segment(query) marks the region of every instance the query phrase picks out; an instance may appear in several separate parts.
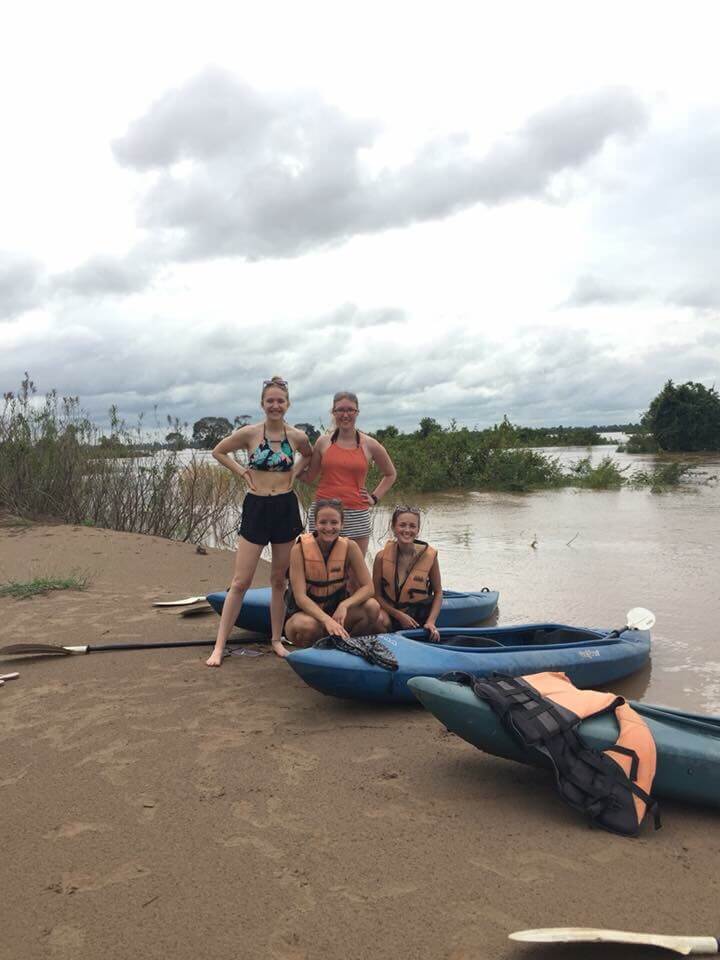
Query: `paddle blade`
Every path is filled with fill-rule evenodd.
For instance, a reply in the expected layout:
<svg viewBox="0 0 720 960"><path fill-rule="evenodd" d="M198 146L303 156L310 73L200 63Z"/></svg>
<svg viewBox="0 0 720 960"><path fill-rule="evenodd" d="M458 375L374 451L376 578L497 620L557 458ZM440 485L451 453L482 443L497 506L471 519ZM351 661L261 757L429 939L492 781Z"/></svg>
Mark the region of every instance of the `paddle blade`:
<svg viewBox="0 0 720 960"><path fill-rule="evenodd" d="M21 655L44 654L53 654L66 656L71 655L75 651L59 646L39 643L14 644L0 648L0 655Z"/></svg>
<svg viewBox="0 0 720 960"><path fill-rule="evenodd" d="M518 931L510 934L509 939L523 942L544 943L610 943L644 945L663 948L682 955L695 954L716 954L718 950L718 941L713 937L696 937L670 936L591 928L546 928Z"/></svg>
<svg viewBox="0 0 720 960"><path fill-rule="evenodd" d="M151 605L154 607L166 607L185 606L189 606L194 604L206 602L206 596L196 596L174 601L156 601Z"/></svg>
<svg viewBox="0 0 720 960"><path fill-rule="evenodd" d="M626 619L626 625L628 629L643 630L650 630L656 622L656 618L652 611L641 607L636 607L627 612Z"/></svg>

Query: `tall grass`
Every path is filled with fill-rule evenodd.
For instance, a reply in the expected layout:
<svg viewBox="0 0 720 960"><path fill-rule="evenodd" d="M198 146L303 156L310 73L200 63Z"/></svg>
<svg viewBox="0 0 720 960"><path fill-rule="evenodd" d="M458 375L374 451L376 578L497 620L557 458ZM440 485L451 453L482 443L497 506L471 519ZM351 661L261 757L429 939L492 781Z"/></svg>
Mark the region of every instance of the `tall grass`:
<svg viewBox="0 0 720 960"><path fill-rule="evenodd" d="M237 523L237 488L228 476L195 458L181 460L177 451L165 450L150 456L137 456L149 444L142 434L142 422L136 430L128 430L111 409L111 436L106 438L82 411L77 397L59 397L54 391L40 398L27 374L18 393L4 393L0 421L0 507L18 517L59 519L69 523L83 524L195 542L199 542L211 535L221 542Z"/></svg>

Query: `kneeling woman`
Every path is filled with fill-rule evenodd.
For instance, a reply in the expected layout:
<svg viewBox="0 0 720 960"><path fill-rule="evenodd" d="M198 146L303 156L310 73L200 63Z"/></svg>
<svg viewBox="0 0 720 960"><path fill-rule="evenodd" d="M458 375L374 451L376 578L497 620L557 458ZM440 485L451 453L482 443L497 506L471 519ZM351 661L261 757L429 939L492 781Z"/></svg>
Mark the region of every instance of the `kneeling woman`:
<svg viewBox="0 0 720 960"><path fill-rule="evenodd" d="M332 499L321 499L316 502L314 533L301 535L291 550L289 575L290 583L284 632L287 639L298 647L310 646L320 637L331 635L347 638L350 634L359 635L376 633L380 611L377 601L373 599L373 585L360 549L354 541L340 535L344 519L342 502ZM358 588L348 596L348 577L351 572Z"/></svg>
<svg viewBox="0 0 720 960"><path fill-rule="evenodd" d="M380 633L392 630L425 627L434 641L440 640L436 622L442 603L442 587L437 550L417 538L420 530L420 511L415 507L397 506L392 514L391 527L394 539L387 542L375 558L373 576L376 596L382 609L380 615Z"/></svg>

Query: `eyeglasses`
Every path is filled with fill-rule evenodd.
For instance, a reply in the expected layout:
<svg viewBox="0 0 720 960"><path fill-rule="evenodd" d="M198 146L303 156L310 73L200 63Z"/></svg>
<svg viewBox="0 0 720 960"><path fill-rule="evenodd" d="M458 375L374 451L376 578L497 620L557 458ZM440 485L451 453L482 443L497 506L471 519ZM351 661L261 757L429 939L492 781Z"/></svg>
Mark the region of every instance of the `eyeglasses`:
<svg viewBox="0 0 720 960"><path fill-rule="evenodd" d="M277 378L263 380L263 388L273 385L275 385L286 388L288 387L288 383L285 379Z"/></svg>
<svg viewBox="0 0 720 960"><path fill-rule="evenodd" d="M356 414L359 412L357 408L334 408L332 412L335 414L343 415L347 414L348 415Z"/></svg>

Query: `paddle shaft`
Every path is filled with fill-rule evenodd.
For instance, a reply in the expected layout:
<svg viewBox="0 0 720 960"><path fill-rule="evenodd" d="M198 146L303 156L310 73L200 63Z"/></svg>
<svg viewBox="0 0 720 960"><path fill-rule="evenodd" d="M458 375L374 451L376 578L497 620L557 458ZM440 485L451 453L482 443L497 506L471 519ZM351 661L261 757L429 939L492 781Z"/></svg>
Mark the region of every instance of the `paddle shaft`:
<svg viewBox="0 0 720 960"><path fill-rule="evenodd" d="M642 933L596 928L547 928L518 931L510 934L509 939L522 942L545 943L606 943L629 944L653 946L673 951L682 955L712 955L720 952L720 939L714 937L682 936Z"/></svg>

